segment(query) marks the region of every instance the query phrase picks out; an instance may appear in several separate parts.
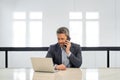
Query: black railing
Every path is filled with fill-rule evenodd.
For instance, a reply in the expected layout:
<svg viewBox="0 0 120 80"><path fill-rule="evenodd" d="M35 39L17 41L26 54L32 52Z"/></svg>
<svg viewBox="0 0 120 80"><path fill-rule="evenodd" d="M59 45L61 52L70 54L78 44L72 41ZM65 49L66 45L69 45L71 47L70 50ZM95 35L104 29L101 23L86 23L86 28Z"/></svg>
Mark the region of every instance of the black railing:
<svg viewBox="0 0 120 80"><path fill-rule="evenodd" d="M8 68L8 51L47 51L49 47L0 47L0 51L5 51L5 68ZM107 68L111 67L110 66L110 53L109 55L110 51L120 51L120 47L82 47L82 51L106 51L107 53Z"/></svg>

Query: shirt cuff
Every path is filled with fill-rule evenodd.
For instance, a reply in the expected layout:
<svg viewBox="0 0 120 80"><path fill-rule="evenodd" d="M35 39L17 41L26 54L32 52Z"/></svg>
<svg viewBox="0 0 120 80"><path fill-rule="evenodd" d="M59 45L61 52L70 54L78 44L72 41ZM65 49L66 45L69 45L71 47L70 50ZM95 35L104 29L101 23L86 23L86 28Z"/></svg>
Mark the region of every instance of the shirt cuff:
<svg viewBox="0 0 120 80"><path fill-rule="evenodd" d="M55 63L54 68L56 70L57 63L56 65Z"/></svg>
<svg viewBox="0 0 120 80"><path fill-rule="evenodd" d="M73 53L69 52L71 53L67 54L67 57L71 57L69 56Z"/></svg>

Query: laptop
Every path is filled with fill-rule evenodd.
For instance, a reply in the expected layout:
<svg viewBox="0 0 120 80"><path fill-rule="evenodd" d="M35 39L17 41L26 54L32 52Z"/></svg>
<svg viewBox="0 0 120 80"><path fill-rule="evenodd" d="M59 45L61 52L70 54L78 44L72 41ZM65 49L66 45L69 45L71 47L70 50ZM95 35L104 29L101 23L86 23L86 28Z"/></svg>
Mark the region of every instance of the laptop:
<svg viewBox="0 0 120 80"><path fill-rule="evenodd" d="M52 58L41 58L37 57L33 57L31 58L32 66L35 72L56 72L56 69L55 71L53 63Z"/></svg>

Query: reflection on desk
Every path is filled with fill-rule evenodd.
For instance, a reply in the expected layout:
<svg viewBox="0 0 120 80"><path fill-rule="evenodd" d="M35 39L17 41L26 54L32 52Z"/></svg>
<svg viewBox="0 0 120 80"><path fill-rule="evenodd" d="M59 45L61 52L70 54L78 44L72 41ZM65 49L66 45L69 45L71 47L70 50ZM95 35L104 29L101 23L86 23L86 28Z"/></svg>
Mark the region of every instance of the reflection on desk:
<svg viewBox="0 0 120 80"><path fill-rule="evenodd" d="M56 73L52 73L38 72L34 72L33 79L34 80L82 80L82 73L81 69L77 68L68 68L67 70L55 72Z"/></svg>
<svg viewBox="0 0 120 80"><path fill-rule="evenodd" d="M116 69L108 68L92 69L87 69L71 68L66 69L68 70L63 71L59 71L55 73L50 73L38 72L34 72L33 69L12 69L8 68L6 69L0 69L0 80L120 80L120 68L114 68Z"/></svg>

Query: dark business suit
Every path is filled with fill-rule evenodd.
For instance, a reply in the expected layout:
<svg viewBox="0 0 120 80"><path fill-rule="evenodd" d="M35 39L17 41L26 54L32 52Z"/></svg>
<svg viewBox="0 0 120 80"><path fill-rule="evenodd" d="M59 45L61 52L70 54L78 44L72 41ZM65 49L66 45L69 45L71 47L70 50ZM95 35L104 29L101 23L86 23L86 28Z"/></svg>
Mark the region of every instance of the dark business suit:
<svg viewBox="0 0 120 80"><path fill-rule="evenodd" d="M71 43L71 47L70 50L72 54L69 56L70 65L72 65L69 67L78 68L81 66L82 62L81 49L80 45L73 43ZM61 48L58 43L57 44L51 45L50 46L48 50L48 52L46 56L47 57L51 57L53 60L54 64L60 65L61 63L62 65L62 53Z"/></svg>

